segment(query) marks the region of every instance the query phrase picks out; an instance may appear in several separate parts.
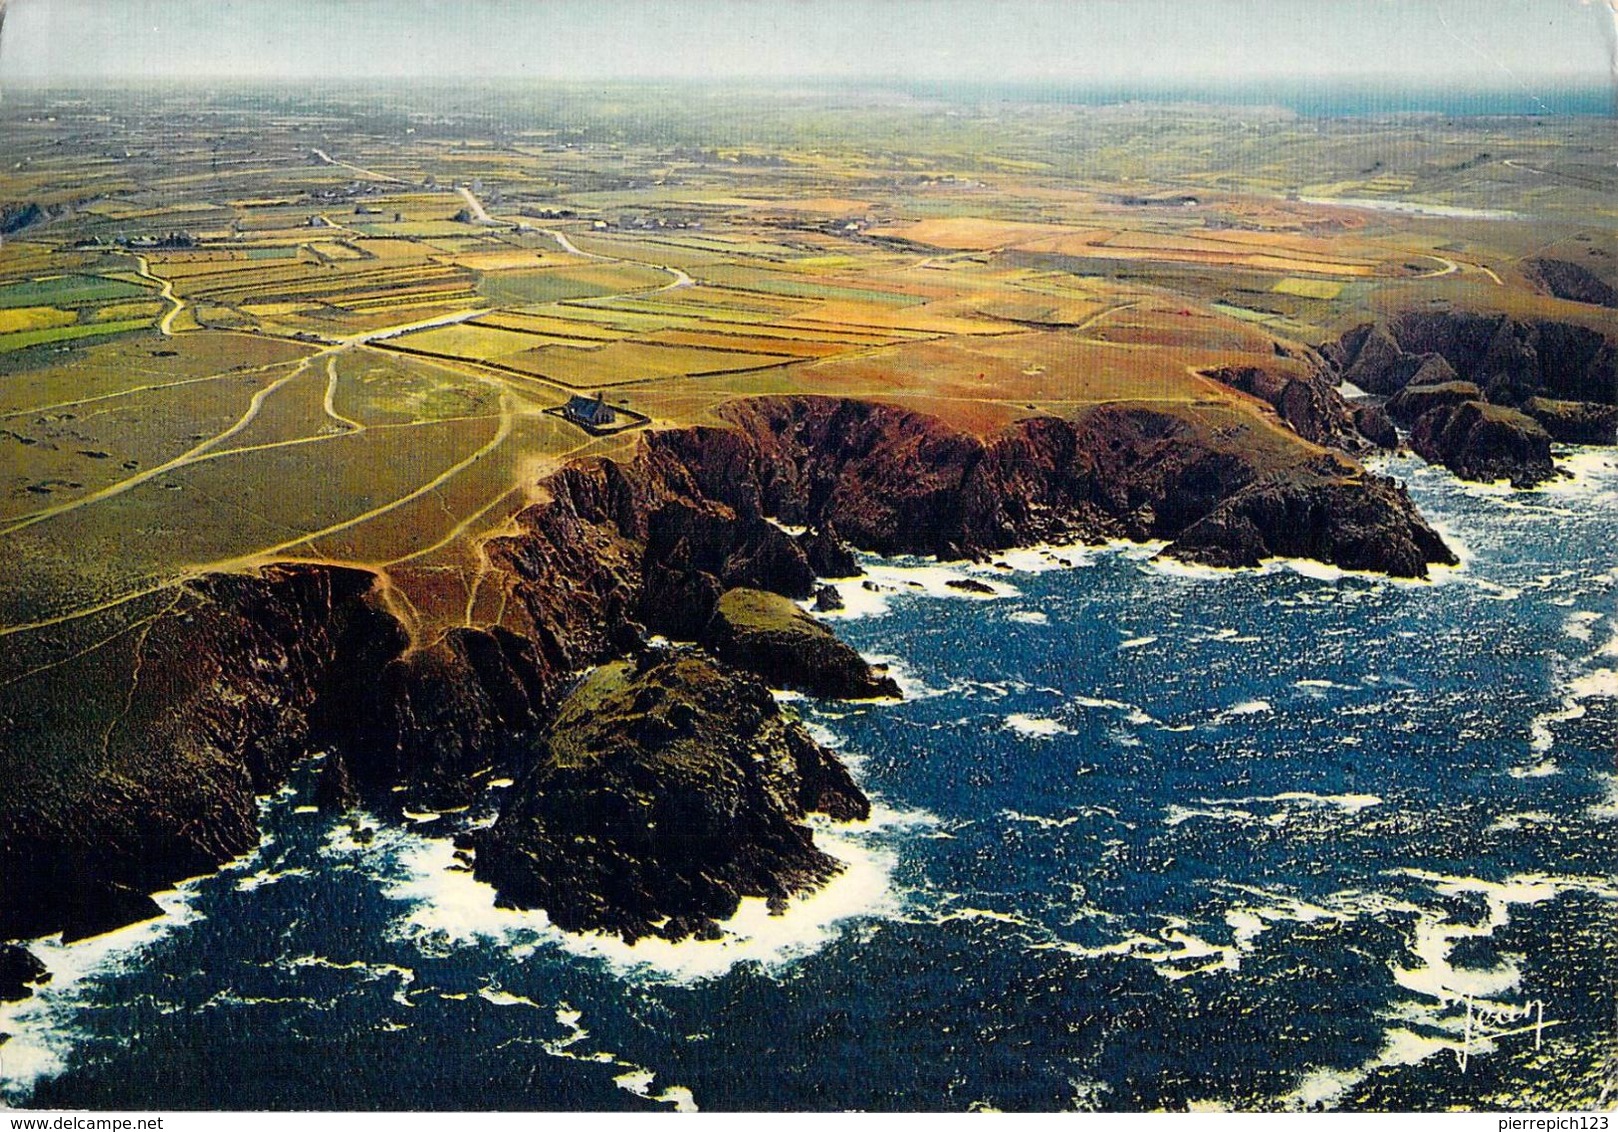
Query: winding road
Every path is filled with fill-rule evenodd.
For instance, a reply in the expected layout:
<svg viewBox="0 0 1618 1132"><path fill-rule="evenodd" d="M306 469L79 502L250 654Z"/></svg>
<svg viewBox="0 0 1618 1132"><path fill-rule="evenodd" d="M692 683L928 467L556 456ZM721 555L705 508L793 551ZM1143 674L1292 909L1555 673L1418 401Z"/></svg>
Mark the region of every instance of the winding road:
<svg viewBox="0 0 1618 1132"><path fill-rule="evenodd" d="M143 278L159 285L160 297L171 304L170 310L166 312L159 322L157 327L162 336L173 337L173 322L184 308L184 302L174 293L172 281L154 275L150 270L148 259L144 255L134 254L133 257L139 266L138 274Z"/></svg>

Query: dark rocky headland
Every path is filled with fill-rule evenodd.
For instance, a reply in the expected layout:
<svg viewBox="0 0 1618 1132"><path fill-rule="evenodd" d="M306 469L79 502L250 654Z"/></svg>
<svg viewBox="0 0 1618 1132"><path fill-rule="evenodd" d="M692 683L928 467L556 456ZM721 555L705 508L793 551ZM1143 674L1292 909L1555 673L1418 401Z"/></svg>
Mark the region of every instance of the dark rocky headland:
<svg viewBox="0 0 1618 1132"><path fill-rule="evenodd" d="M1379 322L1359 325L1323 347L1321 353L1342 378L1373 394L1387 396L1386 412L1411 432L1411 444L1425 459L1445 466L1462 478L1485 481L1508 479L1517 487L1531 487L1557 475L1550 451L1552 442L1610 444L1618 439L1618 355L1610 333L1577 323L1496 313L1445 311L1407 312Z"/></svg>
<svg viewBox="0 0 1618 1132"><path fill-rule="evenodd" d="M848 548L959 559L1047 540L1164 539L1172 557L1229 567L1287 555L1412 578L1454 558L1395 483L1368 473L1349 456L1300 440L1283 422L1227 406L1099 405L1070 419L1031 416L986 439L894 405L833 398L780 397L731 402L722 425L646 433L632 458L578 460L548 477L512 532L485 545L505 606L500 625L456 628L414 641L388 604L384 578L362 569L303 564L200 577L175 588L124 643L138 662L139 680L116 681L93 652L14 678L0 689L0 940L105 929L155 912L145 894L215 867L257 845L256 798L279 787L298 758L324 750L322 804L450 806L473 798L496 766L522 779L476 863L510 903L545 903L559 922L625 933L704 931L744 894L781 900L832 868L794 824L803 811L857 817L861 806L835 759L808 751L788 721L770 718L761 684L683 652L622 666L627 724L588 729L611 760L556 741L581 673L645 654L653 633L706 647L771 682L830 696L893 695L886 679L785 601L811 598L818 576L850 570ZM660 829L688 815L716 838L760 836L726 864L692 863L716 888L661 856L669 841L608 839L559 818L553 797L629 796L659 808ZM757 743L710 765L683 757L682 727L708 735L732 709L753 713ZM1322 421L1327 443L1355 418L1306 388L1290 400ZM711 786L748 798L746 821L719 823ZM748 777L747 750L780 762L776 776ZM593 857L571 860L567 838L598 836ZM838 784L816 802L800 788L808 779ZM668 703L635 706L642 690Z"/></svg>
<svg viewBox="0 0 1618 1132"><path fill-rule="evenodd" d="M595 669L567 696L537 742L538 763L513 789L494 827L475 836L476 876L496 886L504 905L544 909L553 923L566 930L611 932L631 941L650 934L673 940L713 936L746 896L763 898L779 909L790 896L815 889L842 869L837 861L816 848L802 818L813 811L848 821L869 816L869 803L838 760L781 713L767 688L758 680L710 661L694 650L650 650Z"/></svg>

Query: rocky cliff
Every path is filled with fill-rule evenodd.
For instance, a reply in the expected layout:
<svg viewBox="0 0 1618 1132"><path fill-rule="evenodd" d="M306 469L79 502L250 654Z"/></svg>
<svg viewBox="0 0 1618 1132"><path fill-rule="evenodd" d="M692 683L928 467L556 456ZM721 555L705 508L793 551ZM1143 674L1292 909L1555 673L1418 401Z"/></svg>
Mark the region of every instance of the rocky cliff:
<svg viewBox="0 0 1618 1132"><path fill-rule="evenodd" d="M594 669L563 702L541 740L537 765L514 788L495 825L475 838L476 875L496 887L503 905L544 909L553 923L566 930L607 932L631 941L650 934L673 940L713 936L746 896L763 898L779 908L789 896L816 888L842 869L838 862L816 848L802 817L815 810L844 820L867 817L870 805L835 757L814 743L801 726L784 719L763 683L716 664L694 651L654 650Z"/></svg>
<svg viewBox="0 0 1618 1132"><path fill-rule="evenodd" d="M1411 446L1428 461L1444 465L1463 478L1487 482L1508 478L1514 487L1528 488L1555 476L1548 433L1532 419L1512 409L1470 400L1429 410L1417 420L1411 434Z"/></svg>
<svg viewBox="0 0 1618 1132"><path fill-rule="evenodd" d="M1074 419L1029 418L986 440L899 407L833 398L789 397L737 401L724 410L728 425L648 433L632 459L576 461L543 481L545 499L519 514L514 532L485 546L505 607L500 624L412 642L387 608L379 579L363 569L276 565L252 575L209 576L177 587L165 607L118 640L128 667L95 649L11 680L0 691L0 939L99 930L155 911L143 894L213 867L257 844L255 796L276 788L304 752L327 750L323 803L369 794L375 806L466 800L478 773L500 762L521 768L578 672L643 650L649 631L691 641L706 635L725 593L738 588L808 598L819 561L847 569L845 540L875 552L967 556L1044 540L1115 537L1172 539L1166 554L1224 565L1298 553L1347 567L1415 576L1452 557L1402 494L1351 462L1282 436L1251 413L1226 407L1100 406ZM777 653L737 651L735 657L779 679ZM818 532L795 539L771 519Z"/></svg>
<svg viewBox="0 0 1618 1132"><path fill-rule="evenodd" d="M852 647L839 640L820 622L783 596L739 587L724 593L701 640L713 653L725 661L760 676L773 687L795 689L826 698L901 698L901 691L891 677L873 669Z"/></svg>
<svg viewBox="0 0 1618 1132"><path fill-rule="evenodd" d="M1364 452L1374 447L1385 447L1386 432L1374 416L1365 417L1346 401L1336 389L1336 379L1317 355L1309 354L1305 365L1293 360L1292 365L1220 367L1204 371L1206 376L1267 402L1298 435L1317 444L1352 453Z"/></svg>
<svg viewBox="0 0 1618 1132"><path fill-rule="evenodd" d="M1612 443L1618 415L1618 350L1611 334L1578 323L1459 311L1408 312L1385 322L1358 326L1320 351L1345 379L1373 393L1389 395L1386 412L1412 430L1412 446L1428 460L1443 464L1465 479L1508 478L1518 487L1533 486L1555 473L1548 446L1552 439L1584 443Z"/></svg>
<svg viewBox="0 0 1618 1132"><path fill-rule="evenodd" d="M403 649L403 634L375 600L372 574L356 570L290 566L268 568L254 576L214 575L177 587L167 610L130 638L131 667L116 667L105 650L89 653L0 688L0 937L21 938L64 927L70 936L84 935L157 913L145 893L214 867L258 844L255 795L273 790L317 738L320 700L337 686L332 657L359 651L358 640L379 641L385 651Z"/></svg>
<svg viewBox="0 0 1618 1132"><path fill-rule="evenodd" d="M1363 324L1321 347L1321 354L1349 381L1370 392L1391 395L1407 384L1433 384L1457 378L1475 383L1491 403L1514 405L1534 396L1618 405L1618 349L1611 334L1578 323L1541 319L1521 319L1502 314L1460 311L1420 311L1403 313L1384 322Z"/></svg>

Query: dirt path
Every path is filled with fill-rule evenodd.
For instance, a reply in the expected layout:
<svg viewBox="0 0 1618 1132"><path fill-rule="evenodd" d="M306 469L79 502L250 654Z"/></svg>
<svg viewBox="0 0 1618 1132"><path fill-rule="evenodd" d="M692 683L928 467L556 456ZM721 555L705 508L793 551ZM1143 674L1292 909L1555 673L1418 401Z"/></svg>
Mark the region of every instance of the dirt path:
<svg viewBox="0 0 1618 1132"><path fill-rule="evenodd" d="M332 158L322 150L317 148L313 148L309 151L325 164L344 168L369 178L402 185L413 185L413 183L403 178L377 172L347 162Z"/></svg>
<svg viewBox="0 0 1618 1132"><path fill-rule="evenodd" d="M249 565L256 561L304 544L312 545L317 540L352 528L415 500L438 488L499 447L510 435L516 413L515 404L509 392L503 392L500 424L494 436L472 453L404 495L340 522L228 561L211 564L210 569L217 570Z"/></svg>
<svg viewBox="0 0 1618 1132"><path fill-rule="evenodd" d="M486 210L483 204L473 193L469 187L457 187L456 191L466 203L476 223L486 226L508 226L508 222L494 219Z"/></svg>
<svg viewBox="0 0 1618 1132"><path fill-rule="evenodd" d="M328 380L323 399L323 410L329 418L355 432L364 432L366 425L341 415L335 408L335 398L339 381L339 375L336 367L337 355L328 356L326 365Z"/></svg>
<svg viewBox="0 0 1618 1132"><path fill-rule="evenodd" d="M156 276L150 271L148 258L134 253L133 257L139 266L138 274L143 278L159 285L160 296L171 305L169 310L163 315L158 324L158 330L165 337L173 337L173 322L184 308L184 302L174 293L172 281Z"/></svg>
<svg viewBox="0 0 1618 1132"><path fill-rule="evenodd" d="M0 528L0 536L13 534L48 519L121 494L163 475L196 462L213 448L248 427L258 415L266 399L276 391L303 373L317 355L313 355L298 363L292 371L254 393L246 409L234 424L170 460L81 497L25 516Z"/></svg>

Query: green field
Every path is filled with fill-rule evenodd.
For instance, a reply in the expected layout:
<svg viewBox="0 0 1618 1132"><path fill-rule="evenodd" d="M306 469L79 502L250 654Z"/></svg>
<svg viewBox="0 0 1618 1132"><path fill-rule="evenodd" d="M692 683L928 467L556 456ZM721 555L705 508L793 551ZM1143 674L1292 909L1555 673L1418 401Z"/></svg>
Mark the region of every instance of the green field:
<svg viewBox="0 0 1618 1132"><path fill-rule="evenodd" d="M16 351L36 346L110 335L146 328L151 325L150 319L136 319L32 330L0 335L0 353Z"/></svg>
<svg viewBox="0 0 1618 1132"><path fill-rule="evenodd" d="M105 302L124 300L150 295L152 289L131 283L97 276L79 275L63 275L0 285L0 308L43 306L71 307L96 305Z"/></svg>

